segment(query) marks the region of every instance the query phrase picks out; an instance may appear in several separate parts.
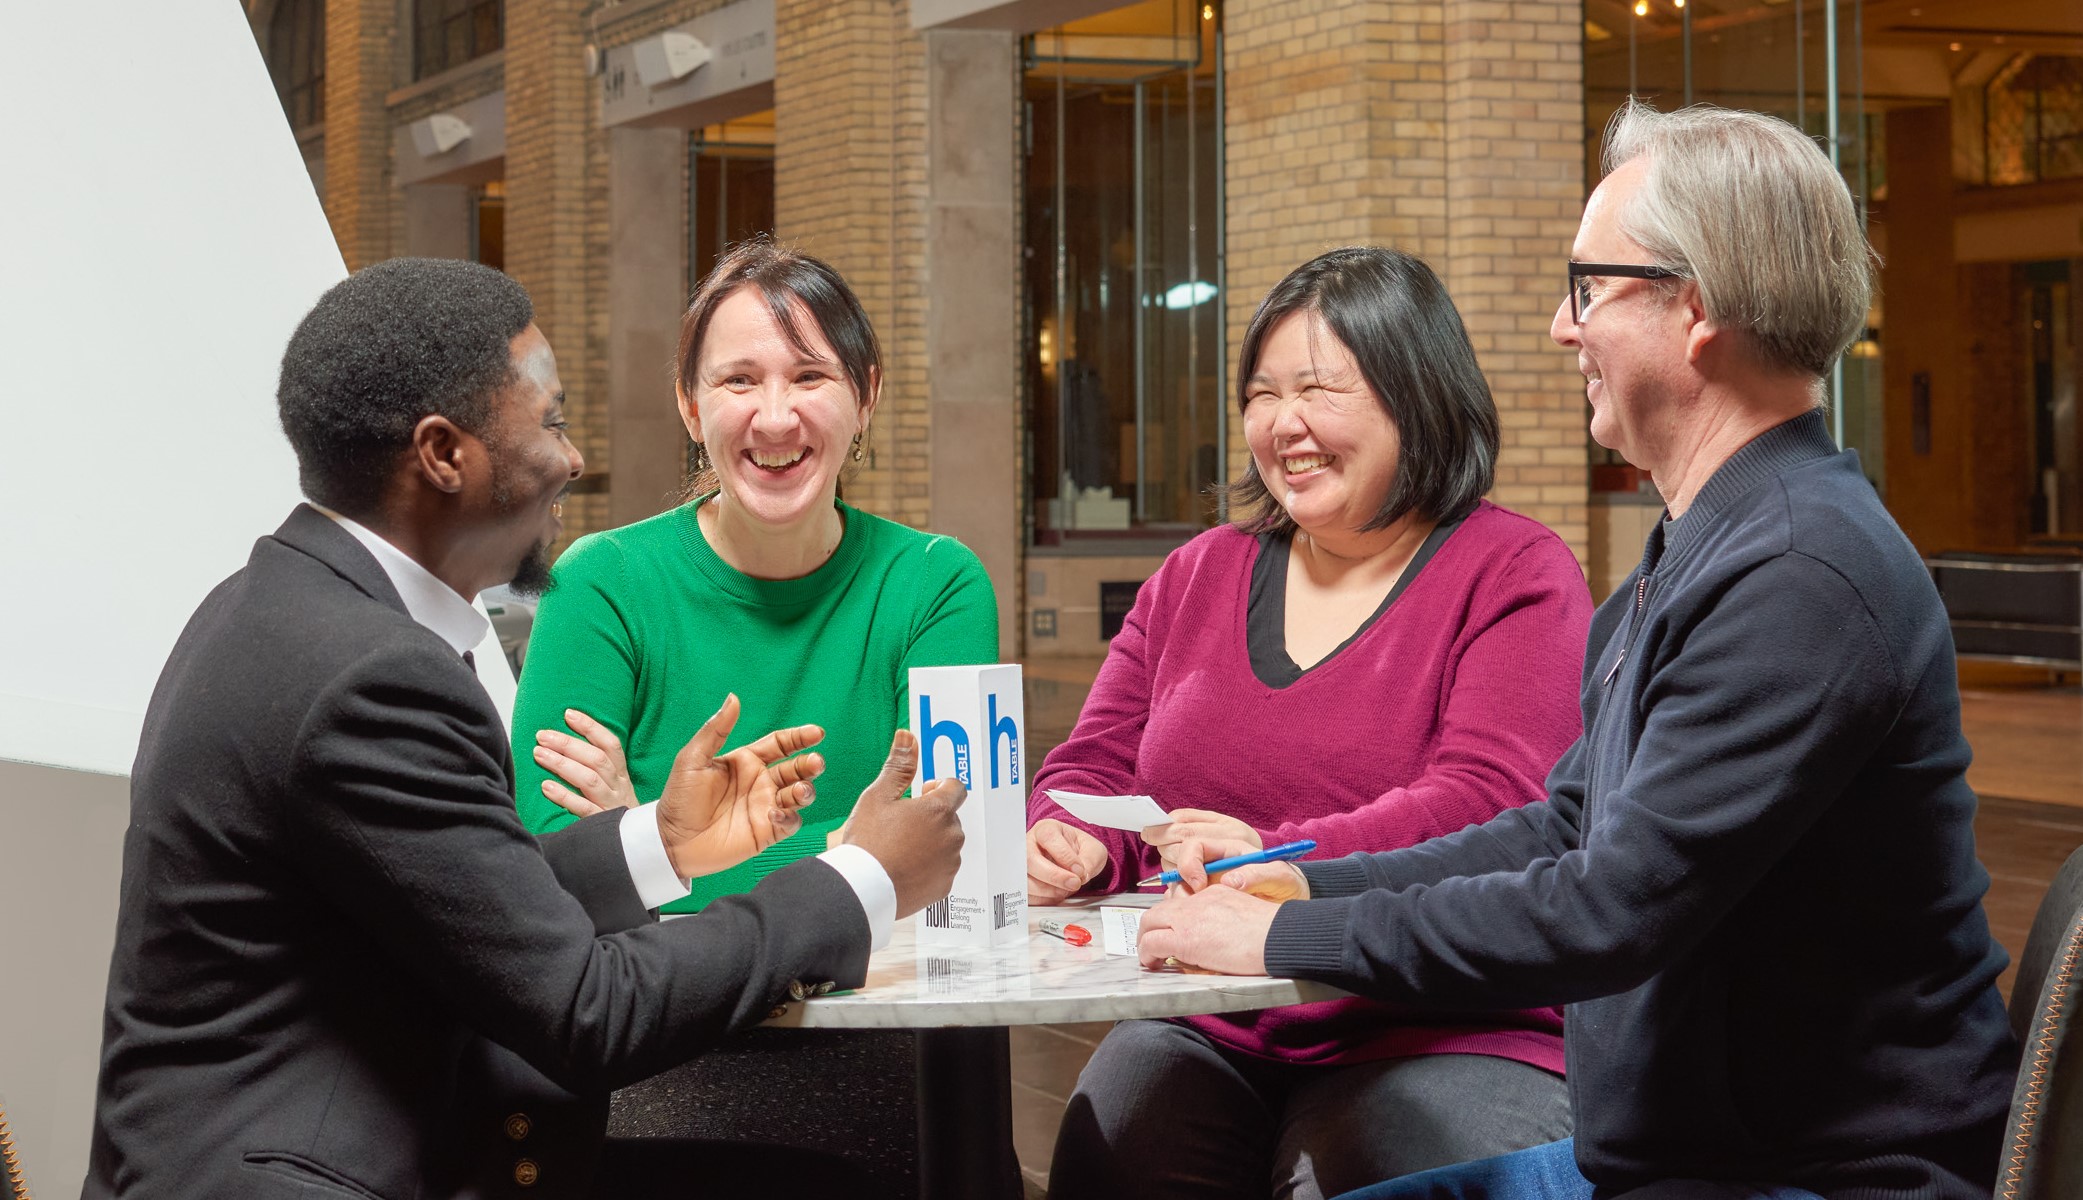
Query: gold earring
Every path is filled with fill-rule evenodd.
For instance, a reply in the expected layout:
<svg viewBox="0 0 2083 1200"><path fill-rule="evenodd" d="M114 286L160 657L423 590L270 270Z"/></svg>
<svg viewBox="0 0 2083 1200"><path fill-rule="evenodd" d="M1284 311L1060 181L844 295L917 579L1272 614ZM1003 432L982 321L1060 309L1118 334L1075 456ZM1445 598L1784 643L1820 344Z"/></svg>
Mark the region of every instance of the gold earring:
<svg viewBox="0 0 2083 1200"><path fill-rule="evenodd" d="M866 456L862 445L863 433L857 433L852 440L850 458L857 465L864 462Z"/></svg>
<svg viewBox="0 0 2083 1200"><path fill-rule="evenodd" d="M692 461L693 469L698 472L708 469L709 465L707 450L704 443L698 441L692 443Z"/></svg>

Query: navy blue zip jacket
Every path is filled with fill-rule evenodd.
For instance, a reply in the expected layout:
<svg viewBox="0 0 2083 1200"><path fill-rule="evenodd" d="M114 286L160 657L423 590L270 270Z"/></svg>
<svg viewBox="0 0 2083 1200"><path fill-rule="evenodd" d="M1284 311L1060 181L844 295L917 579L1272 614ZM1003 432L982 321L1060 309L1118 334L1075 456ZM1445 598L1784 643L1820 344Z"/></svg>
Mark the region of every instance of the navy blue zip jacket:
<svg viewBox="0 0 2083 1200"><path fill-rule="evenodd" d="M1689 510L1657 530L1639 569L1596 613L1582 688L1584 734L1552 771L1547 800L1403 851L1306 865L1313 898L1276 914L1265 952L1271 974L1317 979L1391 1001L1498 1009L1563 1003L1578 1164L1589 1181L1615 1191L1662 1181L1743 1180L1804 1186L1834 1200L1986 1199L1994 1178L2017 1055L1994 984L2006 955L1991 940L1980 902L1989 881L1975 855L1954 655L1945 613L1923 564L1862 476L1855 453L1837 452L1816 412L1769 430L1723 464ZM1665 1182L1656 1196L1686 1196L1683 1182Z"/></svg>

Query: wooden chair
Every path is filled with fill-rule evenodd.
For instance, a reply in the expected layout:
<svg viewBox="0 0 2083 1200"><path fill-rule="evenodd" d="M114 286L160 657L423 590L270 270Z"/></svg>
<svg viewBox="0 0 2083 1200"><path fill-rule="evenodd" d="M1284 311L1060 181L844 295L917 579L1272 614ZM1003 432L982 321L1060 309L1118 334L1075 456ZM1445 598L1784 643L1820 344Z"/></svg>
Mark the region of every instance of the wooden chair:
<svg viewBox="0 0 2083 1200"><path fill-rule="evenodd" d="M2083 1085L2083 1039L2070 1037L2078 1008L2083 1006L2083 847L2070 855L2040 904L2020 961L2009 1008L2012 1027L2024 1049L1995 1195L1996 1200L2075 1200L2083 1191Z"/></svg>

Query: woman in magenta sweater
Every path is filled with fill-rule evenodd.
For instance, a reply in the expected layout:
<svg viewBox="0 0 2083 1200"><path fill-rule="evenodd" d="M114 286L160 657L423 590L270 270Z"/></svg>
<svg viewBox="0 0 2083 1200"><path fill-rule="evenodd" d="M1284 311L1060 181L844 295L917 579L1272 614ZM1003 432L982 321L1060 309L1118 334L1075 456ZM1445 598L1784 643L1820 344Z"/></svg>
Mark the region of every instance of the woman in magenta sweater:
<svg viewBox="0 0 2083 1200"><path fill-rule="evenodd" d="M1251 465L1231 493L1240 518L1182 546L1142 588L1068 740L1049 755L1031 790L1028 862L1030 900L1051 905L1074 893L1122 892L1165 867L1181 841L1199 840L1208 857L1311 838L1319 858L1412 845L1542 797L1545 773L1580 731L1577 691L1591 602L1573 553L1544 526L1480 499L1493 481L1499 419L1459 317L1436 276L1420 261L1388 249L1346 247L1303 264L1272 290L1245 334L1237 372ZM1121 1023L1106 1038L1081 1076L1058 1136L1050 1192L1063 1198L1320 1197L1384 1178L1553 1141L1570 1130L1558 1012L1428 1012L1353 998L1229 1016ZM1174 819L1138 835L1082 825L1047 798L1046 789L1155 796Z"/></svg>

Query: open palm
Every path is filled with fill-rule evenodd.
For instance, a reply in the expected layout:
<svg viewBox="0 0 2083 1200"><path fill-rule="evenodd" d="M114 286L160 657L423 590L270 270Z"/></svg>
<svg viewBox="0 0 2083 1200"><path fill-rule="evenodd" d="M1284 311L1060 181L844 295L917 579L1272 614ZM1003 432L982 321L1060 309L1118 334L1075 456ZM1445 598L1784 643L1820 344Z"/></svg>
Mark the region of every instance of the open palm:
<svg viewBox="0 0 2083 1200"><path fill-rule="evenodd" d="M821 754L801 753L821 741L823 730L809 725L774 731L743 747L718 755L739 718L740 704L734 693L678 753L659 802L659 830L676 870L684 879L709 874L737 865L801 828L800 809L814 800L813 780L825 769Z"/></svg>

